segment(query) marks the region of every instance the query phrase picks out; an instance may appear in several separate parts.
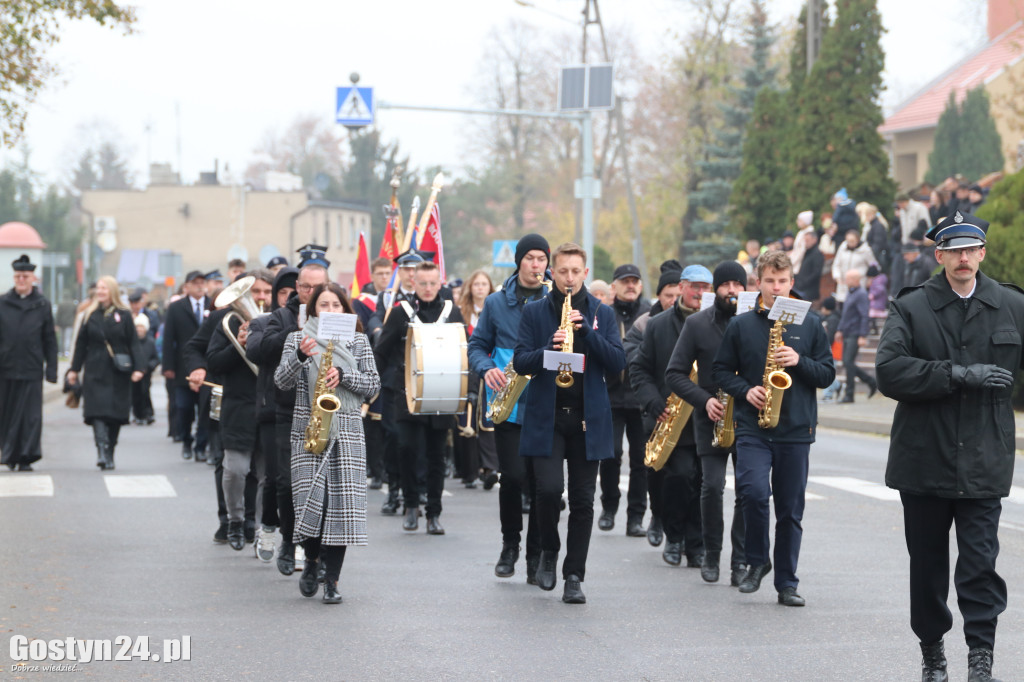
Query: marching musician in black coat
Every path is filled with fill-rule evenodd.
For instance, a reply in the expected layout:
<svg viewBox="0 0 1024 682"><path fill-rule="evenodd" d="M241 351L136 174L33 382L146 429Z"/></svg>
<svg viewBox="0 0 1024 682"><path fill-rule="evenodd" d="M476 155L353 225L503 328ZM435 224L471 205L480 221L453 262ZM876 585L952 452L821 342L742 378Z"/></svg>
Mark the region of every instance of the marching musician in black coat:
<svg viewBox="0 0 1024 682"><path fill-rule="evenodd" d="M186 295L168 306L164 324L162 368L164 376L173 381L176 412L179 421L177 433L182 437L182 457L190 460L193 456L193 443L196 453L206 453L207 435L203 422L199 422L193 437L192 425L199 404L198 395L189 388L185 357L185 347L209 314L212 302L205 295L205 276L198 271L191 271L186 277L184 288ZM196 458L201 461L205 460L205 455Z"/></svg>
<svg viewBox="0 0 1024 682"><path fill-rule="evenodd" d="M31 464L41 458L42 402L42 379L55 384L57 380L57 342L50 303L34 286L36 265L31 263L27 255L23 255L12 263L14 274L14 287L0 298L0 461L12 470L32 471Z"/></svg>
<svg viewBox="0 0 1024 682"><path fill-rule="evenodd" d="M1014 374L1024 367L1024 293L1015 285L998 283L978 270L986 254L987 221L957 212L937 225L926 235L937 244L934 258L944 269L917 287L904 288L893 302L875 355L879 391L899 402L894 415L885 484L900 491L904 512L906 542L910 558L910 596L911 626L921 643L925 679L946 679L946 662L942 638L954 623L947 602L949 582L949 530L955 522L958 553L954 579L967 644L970 680L990 680L997 617L1006 609L1007 587L996 571L1001 498L1009 495L1015 460L1015 426L1012 402Z"/></svg>

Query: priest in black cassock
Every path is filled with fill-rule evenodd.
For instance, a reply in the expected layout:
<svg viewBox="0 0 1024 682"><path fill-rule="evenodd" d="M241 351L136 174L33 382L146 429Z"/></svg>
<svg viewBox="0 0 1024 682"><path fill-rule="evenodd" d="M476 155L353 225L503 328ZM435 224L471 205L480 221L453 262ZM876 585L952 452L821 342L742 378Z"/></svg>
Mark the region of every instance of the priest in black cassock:
<svg viewBox="0 0 1024 682"><path fill-rule="evenodd" d="M42 401L42 378L52 383L57 382L57 345L51 304L35 287L35 266L25 254L12 263L14 274L14 288L0 297L0 462L12 470L32 471L32 463L41 459Z"/></svg>

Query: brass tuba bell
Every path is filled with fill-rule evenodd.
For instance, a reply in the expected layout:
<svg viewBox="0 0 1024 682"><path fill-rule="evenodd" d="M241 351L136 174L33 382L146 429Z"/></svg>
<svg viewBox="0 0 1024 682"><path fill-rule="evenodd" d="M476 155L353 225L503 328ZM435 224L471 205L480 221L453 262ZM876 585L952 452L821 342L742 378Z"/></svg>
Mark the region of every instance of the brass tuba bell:
<svg viewBox="0 0 1024 682"><path fill-rule="evenodd" d="M231 307L231 311L222 319L222 329L230 341L254 374L258 375L259 368L246 357L245 350L230 329L229 322L232 317L236 316L244 323L269 313L264 311L257 305L250 292L251 288L255 282L255 277L247 276L234 282L223 290L217 297L215 301L215 308Z"/></svg>

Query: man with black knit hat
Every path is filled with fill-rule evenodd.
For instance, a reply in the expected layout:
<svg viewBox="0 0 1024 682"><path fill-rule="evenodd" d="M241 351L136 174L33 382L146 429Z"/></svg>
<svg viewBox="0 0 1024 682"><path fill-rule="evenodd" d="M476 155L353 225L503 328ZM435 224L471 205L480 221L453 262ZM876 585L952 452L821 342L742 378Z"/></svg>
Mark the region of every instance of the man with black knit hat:
<svg viewBox="0 0 1024 682"><path fill-rule="evenodd" d="M742 265L735 261L724 261L717 266L713 275L714 304L688 317L673 351L666 373L666 381L671 390L694 408L692 417L696 446L701 472L700 508L704 551L701 574L705 582L718 582L724 530L723 496L727 464L731 454L735 466L735 443L719 447L714 444L714 428L717 421L723 418L726 406L718 397L720 386L714 382L712 374L713 362L728 323L736 315L738 294L745 290L747 275ZM731 528L731 585L737 587L745 572L744 531L741 499L736 495ZM698 367L697 382L691 381L689 376L694 361Z"/></svg>
<svg viewBox="0 0 1024 682"><path fill-rule="evenodd" d="M608 390L612 416L614 458L600 462L600 475L602 512L598 522L599 530L612 531L621 495L619 487L622 453L622 442L624 432L629 445L629 484L627 494L627 515L626 536L642 537L647 534L642 522L647 509L647 470L644 464L646 438L641 411L630 384L628 369L624 369L620 374L608 377ZM612 306L617 323L620 340L624 339L637 318L651 307L641 296L643 287L640 270L634 264L626 264L615 268L612 285L615 296Z"/></svg>
<svg viewBox="0 0 1024 682"><path fill-rule="evenodd" d="M35 286L35 266L25 254L11 263L14 273L14 287L0 297L0 461L12 470L32 471L31 464L41 458L42 402L42 378L51 383L57 382L57 344L51 305Z"/></svg>
<svg viewBox="0 0 1024 682"><path fill-rule="evenodd" d="M509 382L503 369L511 361L523 308L527 302L543 297L545 290L542 284L549 263L550 248L546 239L538 234L528 234L518 241L515 253L516 271L503 283L502 288L487 297L469 342L468 357L472 369L485 380L488 404L496 393ZM519 553L523 523L523 493L533 490L533 473L530 459L519 457L519 445L528 386L522 393L508 419L494 426L501 484L499 492L499 512L503 545L494 573L499 577L513 577ZM536 528L536 508L531 505L528 521L526 540L527 582L534 582L540 549Z"/></svg>

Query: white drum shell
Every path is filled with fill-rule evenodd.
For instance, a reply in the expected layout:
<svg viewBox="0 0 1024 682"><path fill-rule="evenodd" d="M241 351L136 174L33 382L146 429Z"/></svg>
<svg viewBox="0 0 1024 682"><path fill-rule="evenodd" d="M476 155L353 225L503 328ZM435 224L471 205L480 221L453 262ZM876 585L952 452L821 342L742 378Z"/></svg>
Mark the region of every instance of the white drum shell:
<svg viewBox="0 0 1024 682"><path fill-rule="evenodd" d="M423 415L440 414L460 414L465 411L468 391L468 379L469 373L465 327L458 323L410 323L406 339L406 391L407 405L410 413Z"/></svg>

